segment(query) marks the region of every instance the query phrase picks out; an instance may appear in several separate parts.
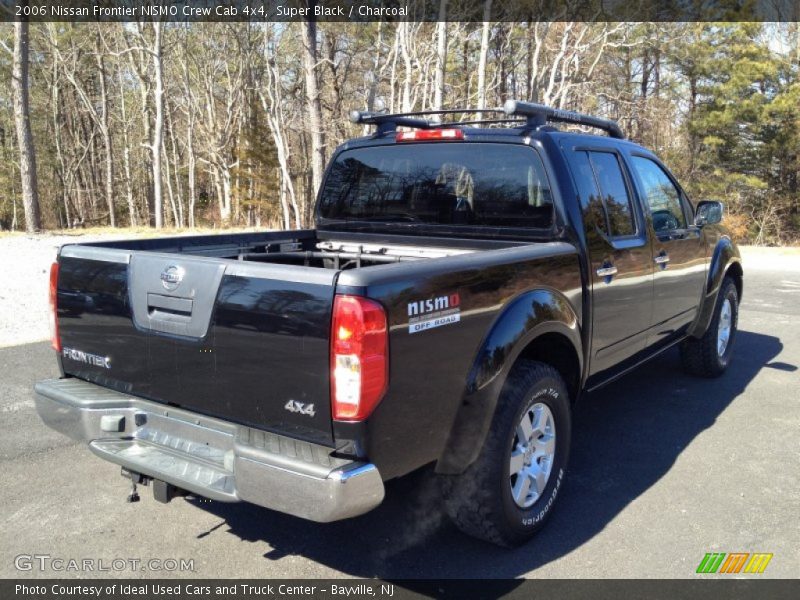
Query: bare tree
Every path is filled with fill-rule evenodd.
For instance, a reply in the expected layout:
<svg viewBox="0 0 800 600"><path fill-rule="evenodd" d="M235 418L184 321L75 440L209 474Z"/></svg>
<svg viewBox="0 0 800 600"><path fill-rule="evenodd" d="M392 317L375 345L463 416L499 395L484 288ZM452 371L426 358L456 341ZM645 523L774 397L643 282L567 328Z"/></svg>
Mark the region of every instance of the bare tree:
<svg viewBox="0 0 800 600"><path fill-rule="evenodd" d="M54 63L59 62L63 65L63 73L67 80L73 87L87 113L100 132L105 153L104 160L104 194L111 227L116 227L113 185L114 178L113 161L112 136L109 120L109 104L105 56L100 46L102 30L98 28L94 40L94 57L97 70L97 85L100 95L99 99L90 96L87 86L81 78L83 66L78 59L80 49L70 48L70 61L67 61L61 51L55 32L49 29L51 46L54 56Z"/></svg>
<svg viewBox="0 0 800 600"><path fill-rule="evenodd" d="M261 102L273 140L276 149L280 173L280 181L279 198L281 203L283 224L287 229L293 226L299 229L302 225L294 186L289 165L289 148L285 133L285 118L282 99L282 91L279 72L274 57L270 51L269 24L265 24L263 47L266 80L264 85L258 91ZM289 206L294 217L292 222Z"/></svg>
<svg viewBox="0 0 800 600"><path fill-rule="evenodd" d="M411 35L409 22L401 22L398 27L398 42L404 65L404 73L402 93L401 109L404 113L412 110L414 105L412 98L411 92L413 81L413 64L411 55L410 44Z"/></svg>
<svg viewBox="0 0 800 600"><path fill-rule="evenodd" d="M447 0L440 0L439 11L439 20L437 24L437 45L433 108L435 110L441 110L443 106L443 98L445 89L445 76L447 57L447 24L446 20L447 10Z"/></svg>
<svg viewBox="0 0 800 600"><path fill-rule="evenodd" d="M221 222L226 223L239 216L234 209L235 177L234 170L240 165L236 150L243 110L245 86L245 72L248 61L246 54L236 51L240 42L230 36L219 36L200 42L190 57L191 63L188 67L189 85L198 90L197 94L191 93L186 97L192 104L191 109L203 117L196 120L198 145L205 150L197 156L199 161L208 165L208 172L213 182Z"/></svg>
<svg viewBox="0 0 800 600"><path fill-rule="evenodd" d="M12 85L14 100L14 113L19 152L19 163L26 228L27 232L34 232L41 229L41 223L37 179L36 158L30 119L29 94L28 90L29 80L29 24L26 20L14 23L14 42L12 76Z"/></svg>
<svg viewBox="0 0 800 600"><path fill-rule="evenodd" d="M135 226L138 224L138 219L133 189L133 180L131 166L128 117L126 106L125 91L123 83L123 72L120 68L118 72L119 102L120 100L120 124L123 141L123 166L124 170L126 199L129 215L129 226Z"/></svg>
<svg viewBox="0 0 800 600"><path fill-rule="evenodd" d="M163 222L162 162L161 151L163 140L164 114L164 94L162 44L162 22L154 21L153 26L155 36L151 54L154 68L155 78L154 100L155 104L155 117L153 131L153 136L150 146L152 157L152 169L154 200L155 224L156 228L163 228Z"/></svg>
<svg viewBox="0 0 800 600"><path fill-rule="evenodd" d="M109 104L105 58L100 48L99 40L96 40L95 51L95 57L98 70L100 93L100 104L99 125L105 149L105 191L106 201L109 213L109 222L111 227L116 227L113 183L114 179L112 138L109 123ZM98 36L102 35L98 30Z"/></svg>
<svg viewBox="0 0 800 600"><path fill-rule="evenodd" d="M478 93L477 104L477 108L485 108L486 102L486 66L488 53L489 43L490 23L492 0L485 0L484 7L482 28L481 43L479 57L477 92ZM482 117L482 113L478 113L477 118L479 121Z"/></svg>
<svg viewBox="0 0 800 600"><path fill-rule="evenodd" d="M304 54L304 65L306 92L306 103L311 143L311 192L309 200L315 197L321 185L325 162L324 134L322 124L322 113L316 69L318 59L317 44L317 28L316 19L312 16L307 19L303 28ZM316 0L310 0L311 14L313 15Z"/></svg>

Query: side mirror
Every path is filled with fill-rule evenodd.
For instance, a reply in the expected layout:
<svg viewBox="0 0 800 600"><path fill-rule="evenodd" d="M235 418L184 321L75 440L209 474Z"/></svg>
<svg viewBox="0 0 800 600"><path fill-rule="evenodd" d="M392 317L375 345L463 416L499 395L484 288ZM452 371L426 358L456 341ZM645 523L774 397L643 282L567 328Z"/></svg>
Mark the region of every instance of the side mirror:
<svg viewBox="0 0 800 600"><path fill-rule="evenodd" d="M708 225L717 224L721 222L723 213L723 204L718 201L702 201L697 204L694 222L696 226L701 227Z"/></svg>

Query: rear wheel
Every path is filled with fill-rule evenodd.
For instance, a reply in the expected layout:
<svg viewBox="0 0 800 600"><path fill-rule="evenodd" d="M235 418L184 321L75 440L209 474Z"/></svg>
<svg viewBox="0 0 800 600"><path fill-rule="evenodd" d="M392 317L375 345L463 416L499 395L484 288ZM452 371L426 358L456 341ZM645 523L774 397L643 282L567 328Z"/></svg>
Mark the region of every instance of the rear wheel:
<svg viewBox="0 0 800 600"><path fill-rule="evenodd" d="M689 374L706 377L716 377L722 374L727 368L731 360L738 324L738 295L736 285L732 278L726 277L721 285L711 322L705 334L700 338L690 338L682 342L680 349L684 370Z"/></svg>
<svg viewBox="0 0 800 600"><path fill-rule="evenodd" d="M465 533L503 546L514 546L526 541L541 528L549 517L561 486L568 459L571 431L570 403L566 385L558 372L551 366L539 362L525 361L517 365L505 386L484 445L476 461L461 475L444 477L445 507L453 522Z"/></svg>

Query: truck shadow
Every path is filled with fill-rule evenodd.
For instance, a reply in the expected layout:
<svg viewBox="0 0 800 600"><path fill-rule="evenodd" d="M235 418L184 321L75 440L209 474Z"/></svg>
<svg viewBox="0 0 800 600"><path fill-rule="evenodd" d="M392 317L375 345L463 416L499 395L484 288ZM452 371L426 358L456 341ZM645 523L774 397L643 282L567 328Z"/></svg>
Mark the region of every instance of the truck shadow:
<svg viewBox="0 0 800 600"><path fill-rule="evenodd" d="M423 469L387 484L387 498L379 508L364 516L343 522L320 525L246 504L196 503L224 520L231 533L246 541L264 541L273 548L264 558L274 559L297 554L354 577L403 578L515 578L563 556L590 540L624 509L668 472L677 458L699 433L713 426L718 416L738 397L761 370L781 352L783 346L778 338L739 330L735 362L723 377L712 381L684 376L676 349L590 396L576 410L573 428L573 445L569 473L559 504L548 526L526 545L510 551L474 540L458 532L443 515L431 469Z"/></svg>

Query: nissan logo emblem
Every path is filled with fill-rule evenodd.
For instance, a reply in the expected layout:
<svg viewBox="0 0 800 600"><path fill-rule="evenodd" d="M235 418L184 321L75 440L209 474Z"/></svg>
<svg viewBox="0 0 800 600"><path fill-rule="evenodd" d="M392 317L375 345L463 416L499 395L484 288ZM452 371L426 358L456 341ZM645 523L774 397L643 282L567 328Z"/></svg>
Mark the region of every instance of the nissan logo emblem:
<svg viewBox="0 0 800 600"><path fill-rule="evenodd" d="M173 291L178 288L184 277L184 269L181 267L172 265L165 268L162 272L160 276L161 281L164 288L169 291Z"/></svg>

